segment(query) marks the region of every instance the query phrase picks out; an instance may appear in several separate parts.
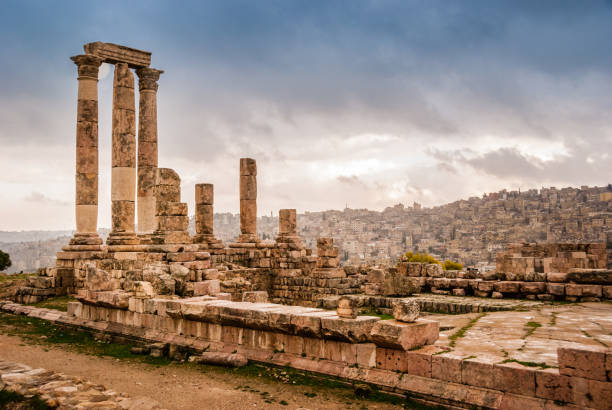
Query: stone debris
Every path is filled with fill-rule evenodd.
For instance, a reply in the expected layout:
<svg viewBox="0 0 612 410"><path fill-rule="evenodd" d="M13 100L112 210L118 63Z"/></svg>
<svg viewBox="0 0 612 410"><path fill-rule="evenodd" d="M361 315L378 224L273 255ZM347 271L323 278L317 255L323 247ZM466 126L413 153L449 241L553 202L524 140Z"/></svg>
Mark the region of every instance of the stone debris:
<svg viewBox="0 0 612 410"><path fill-rule="evenodd" d="M243 367L248 364L248 360L245 355L236 353L210 352L204 352L199 356L193 356L189 360L201 364L207 364L223 366L230 367Z"/></svg>
<svg viewBox="0 0 612 410"><path fill-rule="evenodd" d="M80 378L58 373L40 368L34 369L26 365L10 362L0 361L0 383L4 389L29 397L34 395L38 396L52 408L67 409L81 409L92 408L126 410L157 410L162 408L159 403L151 399L142 397L130 398L125 394L106 389L103 385L96 385Z"/></svg>
<svg viewBox="0 0 612 410"><path fill-rule="evenodd" d="M420 309L419 305L416 301L412 300L400 299L393 304L393 315L395 319L401 322L411 323L416 321L419 317Z"/></svg>

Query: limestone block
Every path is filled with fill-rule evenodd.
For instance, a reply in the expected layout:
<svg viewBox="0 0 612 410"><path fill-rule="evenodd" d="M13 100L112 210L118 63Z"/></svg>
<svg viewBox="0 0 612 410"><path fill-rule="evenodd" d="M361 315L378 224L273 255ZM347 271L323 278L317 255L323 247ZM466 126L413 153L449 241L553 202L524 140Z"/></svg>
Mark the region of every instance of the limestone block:
<svg viewBox="0 0 612 410"><path fill-rule="evenodd" d="M546 282L562 283L567 281L567 273L559 272L548 272L546 275Z"/></svg>
<svg viewBox="0 0 612 410"><path fill-rule="evenodd" d="M393 315L396 320L402 322L410 323L414 322L418 319L420 311L419 305L416 301L412 300L401 299L393 303Z"/></svg>
<svg viewBox="0 0 612 410"><path fill-rule="evenodd" d="M355 319L358 314L358 310L357 303L356 299L343 296L338 301L338 306L336 312L339 317L344 318Z"/></svg>
<svg viewBox="0 0 612 410"><path fill-rule="evenodd" d="M367 277L367 282L370 283L380 283L384 282L385 276L385 274L384 270L375 268L373 269L368 270Z"/></svg>
<svg viewBox="0 0 612 410"><path fill-rule="evenodd" d="M545 292L546 288L546 283L544 282L522 282L520 288L521 286L521 292L525 294L540 294Z"/></svg>
<svg viewBox="0 0 612 410"><path fill-rule="evenodd" d="M128 167L113 167L111 177L111 201L135 201L136 197L136 169Z"/></svg>
<svg viewBox="0 0 612 410"><path fill-rule="evenodd" d="M180 202L181 197L180 194L180 187L168 185L154 185L154 194L157 200L157 203L168 202L176 202L174 203Z"/></svg>
<svg viewBox="0 0 612 410"><path fill-rule="evenodd" d="M248 365L248 360L245 355L238 353L210 352L204 352L195 360L201 364L208 364L224 366L231 367L242 367Z"/></svg>
<svg viewBox="0 0 612 410"><path fill-rule="evenodd" d="M91 174L98 173L98 154L97 147L79 146L77 144L76 151L76 170L77 174L80 173Z"/></svg>
<svg viewBox="0 0 612 410"><path fill-rule="evenodd" d="M439 333L439 326L438 322L423 319L419 319L413 323L405 323L394 320L389 320L379 321L375 323L371 331L370 340L378 346L395 349L408 350L425 345L432 344L438 339Z"/></svg>
<svg viewBox="0 0 612 410"><path fill-rule="evenodd" d="M181 264L182 263L171 263L170 266L170 273L174 278L183 280L187 277L189 276L189 269Z"/></svg>
<svg viewBox="0 0 612 410"><path fill-rule="evenodd" d="M194 296L209 295L217 295L220 291L220 282L217 280L206 280L199 282L195 282L194 287Z"/></svg>
<svg viewBox="0 0 612 410"><path fill-rule="evenodd" d="M97 172L93 173L76 173L76 205L97 205L98 193L98 176Z"/></svg>
<svg viewBox="0 0 612 410"><path fill-rule="evenodd" d="M257 181L255 175L240 175L240 200L257 200Z"/></svg>
<svg viewBox="0 0 612 410"><path fill-rule="evenodd" d="M570 284L565 284L565 292L567 296L586 297L601 297L602 293L602 285L592 285Z"/></svg>
<svg viewBox="0 0 612 410"><path fill-rule="evenodd" d="M295 209L280 209L279 212L279 234L296 234L297 230L297 226L296 211Z"/></svg>
<svg viewBox="0 0 612 410"><path fill-rule="evenodd" d="M158 146L157 142L151 141L144 141L140 140L140 136L139 134L138 148L138 152L137 156L138 160L138 167L147 167L156 168L158 164Z"/></svg>
<svg viewBox="0 0 612 410"><path fill-rule="evenodd" d="M608 269L571 269L567 275L567 281L583 284L591 284L608 285L612 285L612 270Z"/></svg>
<svg viewBox="0 0 612 410"><path fill-rule="evenodd" d="M389 270L382 285L382 291L385 296L409 296L421 290L415 286L415 282L411 280L412 278L406 276L402 276L396 271Z"/></svg>
<svg viewBox="0 0 612 410"><path fill-rule="evenodd" d="M111 203L112 217L112 232L134 232L135 205L134 201L122 200L116 200Z"/></svg>
<svg viewBox="0 0 612 410"><path fill-rule="evenodd" d="M380 320L378 317L366 316L359 316L355 318L346 318L337 316L321 317L321 328L323 336L330 339L352 343L360 343L368 341L371 330L374 324Z"/></svg>
<svg viewBox="0 0 612 410"><path fill-rule="evenodd" d="M547 285L546 290L548 294L556 296L564 296L565 294L565 285L561 283L547 283Z"/></svg>
<svg viewBox="0 0 612 410"><path fill-rule="evenodd" d="M88 205L78 204L75 206L76 218L76 233L97 233L97 222L98 208L97 204Z"/></svg>
<svg viewBox="0 0 612 410"><path fill-rule="evenodd" d="M83 119L77 122L76 143L76 147L83 147L96 148L97 152L98 142L98 133L97 110L97 101L94 107L96 107L95 118ZM78 102L83 105L90 102ZM86 114L80 114L84 116Z"/></svg>
<svg viewBox="0 0 612 410"><path fill-rule="evenodd" d="M149 67L151 58L151 53L146 51L139 50L132 48L111 43L97 42L84 44L84 49L87 54L97 58L101 61L109 63L124 62L131 68Z"/></svg>
<svg viewBox="0 0 612 410"><path fill-rule="evenodd" d="M164 231L186 231L188 227L189 223L189 216L165 216L157 215L157 226L159 230Z"/></svg>
<svg viewBox="0 0 612 410"><path fill-rule="evenodd" d="M466 294L465 289L461 288L456 288L452 290L453 297L454 296L465 296Z"/></svg>
<svg viewBox="0 0 612 410"><path fill-rule="evenodd" d="M265 291L249 291L247 292L243 292L242 299L243 302L258 303L267 303L268 301L268 293Z"/></svg>
<svg viewBox="0 0 612 410"><path fill-rule="evenodd" d="M579 348L559 347L557 351L559 366L559 373L563 375L579 377L595 380L607 381L606 367L605 364L606 355L610 350L602 347L585 345Z"/></svg>
<svg viewBox="0 0 612 410"><path fill-rule="evenodd" d="M205 235L207 234L212 235L214 232L214 213L212 205L202 204L196 204L196 233Z"/></svg>
<svg viewBox="0 0 612 410"><path fill-rule="evenodd" d="M254 159L248 158L241 158L240 161L240 175L243 176L251 175L253 176L257 175L257 171L256 162Z"/></svg>
<svg viewBox="0 0 612 410"><path fill-rule="evenodd" d="M137 171L138 186L137 189L138 195L139 197L146 196L154 196L154 190L155 183L156 167L144 167L139 163Z"/></svg>
<svg viewBox="0 0 612 410"><path fill-rule="evenodd" d="M241 233L246 234L256 234L256 230L257 208L256 200L240 200L240 225Z"/></svg>
<svg viewBox="0 0 612 410"><path fill-rule="evenodd" d="M168 168L157 168L156 179L155 185L170 185L176 187L180 187L180 178L178 174L172 169ZM179 202L178 200L173 202Z"/></svg>
<svg viewBox="0 0 612 410"><path fill-rule="evenodd" d="M200 184L196 184L195 189L195 201L196 205L199 204L214 205L214 184L208 184L202 183Z"/></svg>
<svg viewBox="0 0 612 410"><path fill-rule="evenodd" d="M560 375L557 369L547 369L536 372L536 397L552 400L555 400L568 403L573 401L573 388L570 376Z"/></svg>

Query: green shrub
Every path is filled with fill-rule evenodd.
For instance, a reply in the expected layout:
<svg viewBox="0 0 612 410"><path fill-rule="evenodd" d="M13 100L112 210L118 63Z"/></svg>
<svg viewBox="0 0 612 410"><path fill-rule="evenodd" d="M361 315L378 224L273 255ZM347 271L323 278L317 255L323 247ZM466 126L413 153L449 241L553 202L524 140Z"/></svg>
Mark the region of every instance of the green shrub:
<svg viewBox="0 0 612 410"><path fill-rule="evenodd" d="M463 265L457 262L456 262L450 260L446 260L443 265L444 270L461 270L463 269Z"/></svg>
<svg viewBox="0 0 612 410"><path fill-rule="evenodd" d="M405 255L404 259L408 262L428 263L431 264L440 264L440 261L439 261L430 255L426 253L417 253L407 252Z"/></svg>

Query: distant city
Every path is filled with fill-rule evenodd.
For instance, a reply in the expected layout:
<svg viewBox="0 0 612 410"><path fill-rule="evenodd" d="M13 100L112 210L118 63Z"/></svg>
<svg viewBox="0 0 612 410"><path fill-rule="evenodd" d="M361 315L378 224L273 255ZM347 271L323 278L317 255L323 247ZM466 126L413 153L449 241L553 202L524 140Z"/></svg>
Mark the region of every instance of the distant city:
<svg viewBox="0 0 612 410"><path fill-rule="evenodd" d="M334 237L334 242L340 249L341 263L354 265L363 263L385 265L394 264L402 254L408 251L428 252L440 260L449 259L484 270L494 267L495 254L511 242L612 242L612 184L604 187L554 188L534 189L522 192L505 190L426 209L416 202L411 205L398 204L387 208L381 212L362 209L331 210L298 214L298 230L308 247L316 249L316 237ZM68 242L72 231L25 231L21 232L0 232L0 248L11 255L13 265L7 272L27 272L55 264L55 253ZM214 215L215 237L231 243L239 234L239 214L218 213ZM258 219L258 232L261 240L274 240L278 231L278 216L263 216ZM109 230L101 230L101 235L105 238ZM189 230L194 234L193 219Z"/></svg>

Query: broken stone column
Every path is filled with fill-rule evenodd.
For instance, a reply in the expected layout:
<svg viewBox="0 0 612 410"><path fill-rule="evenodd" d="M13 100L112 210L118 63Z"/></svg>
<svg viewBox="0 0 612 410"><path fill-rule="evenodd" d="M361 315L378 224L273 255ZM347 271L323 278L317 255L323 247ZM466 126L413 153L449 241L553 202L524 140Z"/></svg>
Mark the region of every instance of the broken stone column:
<svg viewBox="0 0 612 410"><path fill-rule="evenodd" d="M154 190L156 206L155 230L151 238L152 243L157 244L187 244L192 242L191 238L187 230L189 221L187 204L180 202L180 178L174 170L167 168L157 168Z"/></svg>
<svg viewBox="0 0 612 410"><path fill-rule="evenodd" d="M150 234L156 229L155 222L156 211L154 190L155 180L155 175L158 164L157 103L158 80L163 71L147 67L136 70L138 76L140 97L139 102L138 141L137 202L138 234Z"/></svg>
<svg viewBox="0 0 612 410"><path fill-rule="evenodd" d="M279 232L276 239L277 243L288 243L294 245L292 248L303 248L304 246L303 242L297 232L297 226L296 209L281 209L279 212Z"/></svg>
<svg viewBox="0 0 612 410"><path fill-rule="evenodd" d="M237 242L256 242L257 238L257 229L256 225L257 219L257 207L256 203L257 195L257 183L256 179L257 173L256 160L249 158L240 158L240 224L241 234Z"/></svg>
<svg viewBox="0 0 612 410"><path fill-rule="evenodd" d="M112 245L131 244L137 244L138 240L134 232L136 185L136 152L134 76L126 63L115 63L113 91L112 140L112 164L111 187L112 215L112 229L107 242Z"/></svg>
<svg viewBox="0 0 612 410"><path fill-rule="evenodd" d="M214 188L213 184L206 184L202 183L195 186L195 201L196 205L195 220L196 237L194 238L194 242L208 242L208 240L213 239L214 241L214 229L213 225L214 217L213 211L214 195Z"/></svg>
<svg viewBox="0 0 612 410"><path fill-rule="evenodd" d="M102 243L97 233L98 201L98 97L97 88L99 67L103 61L99 58L91 55L79 55L70 58L78 66L78 91L76 145L76 191L75 200L76 234L69 244L74 245L98 245Z"/></svg>

